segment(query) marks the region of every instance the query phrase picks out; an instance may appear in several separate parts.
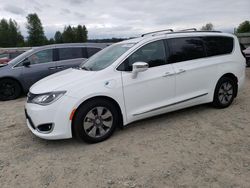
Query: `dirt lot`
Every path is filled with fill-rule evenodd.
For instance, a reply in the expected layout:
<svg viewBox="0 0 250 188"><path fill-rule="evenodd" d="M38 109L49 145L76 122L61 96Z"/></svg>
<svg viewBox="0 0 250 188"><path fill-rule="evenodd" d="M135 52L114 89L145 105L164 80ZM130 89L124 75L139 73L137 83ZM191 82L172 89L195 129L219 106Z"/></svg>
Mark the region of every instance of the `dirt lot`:
<svg viewBox="0 0 250 188"><path fill-rule="evenodd" d="M95 187L158 187L226 187L250 187L250 69L248 69L245 88L238 96L232 106L222 110L214 109L208 105L204 105L183 110L134 123L125 129L117 132L108 140L102 143L90 145L73 140L49 141L41 140L33 135L26 126L23 110L25 98L9 102L0 102L0 187L84 187L88 188Z"/></svg>

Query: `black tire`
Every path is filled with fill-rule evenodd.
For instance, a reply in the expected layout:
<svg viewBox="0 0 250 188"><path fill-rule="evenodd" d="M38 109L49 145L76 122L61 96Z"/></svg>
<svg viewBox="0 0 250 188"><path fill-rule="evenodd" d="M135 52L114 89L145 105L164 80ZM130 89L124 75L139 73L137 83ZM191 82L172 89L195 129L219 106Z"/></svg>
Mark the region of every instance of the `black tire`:
<svg viewBox="0 0 250 188"><path fill-rule="evenodd" d="M250 67L250 60L249 58L246 62L247 67Z"/></svg>
<svg viewBox="0 0 250 188"><path fill-rule="evenodd" d="M107 100L103 99L94 99L96 100L92 100L88 101L79 107L74 117L72 127L74 135L78 140L82 140L88 143L95 143L103 141L109 138L114 132L116 127L118 127L120 121L119 120L119 114L118 110L115 105L111 102ZM112 114L111 120L107 119L105 120L100 117L108 116L105 114L108 114L107 113ZM103 109L102 113L97 113L97 109L103 108ZM91 136L90 135L91 131L93 134L93 129L96 135L95 137ZM107 128L106 124L106 120L108 123L109 121L110 127ZM107 131L104 135L101 135L101 131L102 133L104 131L102 130ZM101 118L100 122L99 124L95 123L100 119L97 118ZM90 128L85 128L89 126L84 124L91 124L93 125L88 127ZM95 115L95 117L87 118L91 115ZM101 115L98 114L103 114L103 116Z"/></svg>
<svg viewBox="0 0 250 188"><path fill-rule="evenodd" d="M21 94L22 90L20 85L17 81L10 79L6 79L8 78L0 80L0 101L14 100L14 99L18 98Z"/></svg>
<svg viewBox="0 0 250 188"><path fill-rule="evenodd" d="M222 77L218 82L215 89L213 103L212 103L214 107L219 108L225 108L231 105L236 95L237 91L237 84L233 79L226 77Z"/></svg>

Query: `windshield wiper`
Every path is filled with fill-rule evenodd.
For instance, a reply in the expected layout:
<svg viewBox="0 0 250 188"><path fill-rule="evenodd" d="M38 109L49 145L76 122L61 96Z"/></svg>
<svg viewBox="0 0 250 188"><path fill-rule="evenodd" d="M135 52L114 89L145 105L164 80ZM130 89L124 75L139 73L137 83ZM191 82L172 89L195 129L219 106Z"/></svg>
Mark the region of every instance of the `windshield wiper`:
<svg viewBox="0 0 250 188"><path fill-rule="evenodd" d="M84 66L81 68L81 69L89 71L91 71L91 69Z"/></svg>

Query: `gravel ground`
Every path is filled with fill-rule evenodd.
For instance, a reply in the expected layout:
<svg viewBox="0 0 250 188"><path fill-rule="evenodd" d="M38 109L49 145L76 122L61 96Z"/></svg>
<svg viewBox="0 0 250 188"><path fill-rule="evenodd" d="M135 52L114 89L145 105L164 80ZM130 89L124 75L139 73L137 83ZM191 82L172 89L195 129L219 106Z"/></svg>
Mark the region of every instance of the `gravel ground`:
<svg viewBox="0 0 250 188"><path fill-rule="evenodd" d="M48 141L37 138L27 129L23 112L25 98L7 102L0 102L0 187L84 187L88 188L97 187L108 187L112 188L127 187L154 187L158 188L165 187L223 187L227 188L234 187L250 187L250 69L248 69L245 87L230 107L222 110L215 109L207 105L198 106L171 113L134 123L123 130L118 130L108 141L91 145L78 142L73 139L57 141Z"/></svg>

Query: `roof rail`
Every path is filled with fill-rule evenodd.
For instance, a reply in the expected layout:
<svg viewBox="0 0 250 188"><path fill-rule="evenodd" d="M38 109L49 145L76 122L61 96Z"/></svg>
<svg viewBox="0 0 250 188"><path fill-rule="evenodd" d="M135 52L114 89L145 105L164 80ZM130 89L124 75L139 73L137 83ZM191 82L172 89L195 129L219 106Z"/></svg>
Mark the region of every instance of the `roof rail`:
<svg viewBox="0 0 250 188"><path fill-rule="evenodd" d="M213 33L221 33L221 31L176 31L177 32L172 32L167 34L173 34L186 33L193 33L194 32L199 33L203 33L204 32L204 33L208 32Z"/></svg>
<svg viewBox="0 0 250 188"><path fill-rule="evenodd" d="M162 34L174 34L181 33L185 33L198 32L196 33L202 32L200 33L205 32L220 33L222 32L220 31L213 30L211 31L204 31L198 30L195 28L188 28L190 29L186 29L175 31L172 29L161 30L147 33L141 35L141 37L143 37L147 35L149 35L153 36L157 34L157 33Z"/></svg>
<svg viewBox="0 0 250 188"><path fill-rule="evenodd" d="M141 35L141 37L143 37L147 35L153 34L160 33L167 31L169 32L173 32L173 29L164 29L166 30L161 30L147 33Z"/></svg>
<svg viewBox="0 0 250 188"><path fill-rule="evenodd" d="M197 29L195 28L190 28L186 29L178 30L177 32L190 31L197 31Z"/></svg>

